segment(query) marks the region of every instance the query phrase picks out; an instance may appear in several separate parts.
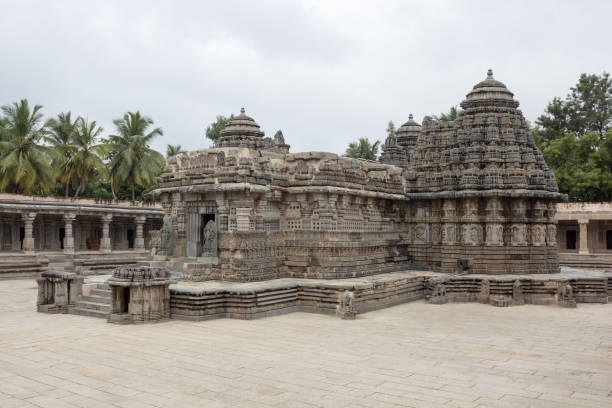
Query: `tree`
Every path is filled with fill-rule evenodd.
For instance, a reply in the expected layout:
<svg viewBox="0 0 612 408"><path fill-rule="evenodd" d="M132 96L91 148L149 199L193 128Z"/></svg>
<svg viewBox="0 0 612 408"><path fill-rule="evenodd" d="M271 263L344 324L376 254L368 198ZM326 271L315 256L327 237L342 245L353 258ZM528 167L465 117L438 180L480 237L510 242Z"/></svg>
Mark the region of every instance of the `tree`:
<svg viewBox="0 0 612 408"><path fill-rule="evenodd" d="M457 119L458 114L458 110L457 106L451 106L451 107L448 113L442 113L441 112L439 116L433 114L433 118L434 120L445 121L452 121Z"/></svg>
<svg viewBox="0 0 612 408"><path fill-rule="evenodd" d="M103 130L95 121L90 122L80 116L77 120L72 137L74 144L74 149L69 160L66 162L64 174L62 178L62 182L70 182L74 174L78 178L79 184L76 190L75 197L78 197L79 192L85 192L85 183L93 179L95 175L103 176L106 172L106 168L102 159L105 155L107 147L105 144L97 144L99 137Z"/></svg>
<svg viewBox="0 0 612 408"><path fill-rule="evenodd" d="M368 160L376 160L380 143L379 141L372 143L366 138L361 138L356 142L350 143L346 151L344 156L351 158L360 158Z"/></svg>
<svg viewBox="0 0 612 408"><path fill-rule="evenodd" d="M54 185L55 179L50 164L56 153L51 148L38 144L45 134L45 128L41 125L42 115L40 111L43 107L37 104L31 110L27 99L23 99L18 103L2 106L1 110L5 115L0 144L0 190L10 189L15 192L29 194L36 192L45 193Z"/></svg>
<svg viewBox="0 0 612 408"><path fill-rule="evenodd" d="M168 144L167 146L166 153L166 157L174 156L174 155L185 152L182 150L181 145L174 145Z"/></svg>
<svg viewBox="0 0 612 408"><path fill-rule="evenodd" d="M590 131L596 132L600 139L604 139L608 130L612 127L612 81L608 73L604 72L601 76L594 74L581 74L577 84L570 88L570 92L564 100L556 96L548 105L544 114L537 118L535 132L536 140L540 142L540 147L544 147L550 141L564 137L566 133L573 133L578 136L583 136Z"/></svg>
<svg viewBox="0 0 612 408"><path fill-rule="evenodd" d="M394 122L390 120L387 127L387 131L386 129L388 135L394 135L396 130Z"/></svg>
<svg viewBox="0 0 612 408"><path fill-rule="evenodd" d="M147 133L149 127L153 125L153 120L148 117L142 115L138 112L128 112L121 118L113 121L118 134L109 136L110 152L110 161L109 166L111 178L111 186L114 198L116 191L122 183L128 183L131 191L132 201L136 199L135 190L136 186L148 187L155 183L165 163L164 157L158 152L150 148L149 143L158 136L163 136L162 128L156 128Z"/></svg>
<svg viewBox="0 0 612 408"><path fill-rule="evenodd" d="M224 115L219 115L216 117L216 121L207 127L205 132L206 138L212 141L214 146L216 144L219 137L220 133L234 117L233 114L228 117L222 116Z"/></svg>
<svg viewBox="0 0 612 408"><path fill-rule="evenodd" d="M51 163L52 168L56 169L58 178L63 180L65 179L64 189L65 197L68 197L70 184L73 181L75 174L70 173L66 173L70 170L65 166L72 156L75 150L74 137L73 133L75 132L76 124L78 118L72 121L71 116L71 112L57 114L57 118L49 119L45 125L47 131L44 140L51 145L54 150L58 153Z"/></svg>

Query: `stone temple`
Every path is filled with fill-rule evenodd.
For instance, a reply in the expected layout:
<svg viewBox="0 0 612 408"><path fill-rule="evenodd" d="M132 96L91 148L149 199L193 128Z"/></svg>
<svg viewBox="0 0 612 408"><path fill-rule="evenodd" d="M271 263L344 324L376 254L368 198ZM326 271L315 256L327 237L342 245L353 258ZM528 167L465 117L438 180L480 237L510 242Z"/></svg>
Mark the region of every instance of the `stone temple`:
<svg viewBox="0 0 612 408"><path fill-rule="evenodd" d="M159 231L151 231L151 259L134 266L118 266L110 279L82 284L77 274L47 273L39 279L39 311L106 316L111 322L133 323L171 318L194 320L228 317L247 319L295 311L326 313L352 320L362 312L424 298L434 305L455 301L472 301L495 305L550 304L571 307L583 302L607 303L612 291L612 272L560 271L557 238L556 203L566 200L536 145L513 94L488 71L487 77L468 92L455 121L438 121L426 116L420 126L410 114L408 121L386 139L379 162L344 157L324 152L291 153L281 130L267 138L257 122L242 109L221 132L215 147L176 155L168 158L159 188L149 194L161 203L164 221ZM78 305L89 304L89 311Z"/></svg>
<svg viewBox="0 0 612 408"><path fill-rule="evenodd" d="M554 273L559 271L556 237L555 203L564 199L533 138L511 92L489 72L486 79L476 85L461 104L462 109L455 121L441 122L425 117L422 127L411 118L386 140L379 163L319 152L291 153L279 130L273 139L266 138L257 123L242 110L222 131L216 148L183 153L170 158L162 175L163 181L154 195L162 201L168 226L166 250L171 259L171 268L203 280L257 281L279 278L342 278L366 276L418 267L441 272L454 272L459 267L469 273L500 274ZM207 249L205 229L209 222L217 228L217 245L212 252Z"/></svg>

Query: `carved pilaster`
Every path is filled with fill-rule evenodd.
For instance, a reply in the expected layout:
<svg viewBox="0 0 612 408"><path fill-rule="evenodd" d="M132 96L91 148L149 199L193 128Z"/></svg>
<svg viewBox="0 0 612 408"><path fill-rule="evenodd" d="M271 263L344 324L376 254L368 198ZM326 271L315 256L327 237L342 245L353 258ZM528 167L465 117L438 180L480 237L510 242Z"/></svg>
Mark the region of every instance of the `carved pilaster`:
<svg viewBox="0 0 612 408"><path fill-rule="evenodd" d="M66 253L74 253L75 248L74 246L73 227L73 223L76 218L76 213L66 213L63 215L64 227L65 233L63 241L63 251Z"/></svg>
<svg viewBox="0 0 612 408"><path fill-rule="evenodd" d="M102 223L102 237L100 243L100 250L103 252L111 252L112 246L110 235L110 224L112 220L113 216L112 214L105 214L101 217Z"/></svg>
<svg viewBox="0 0 612 408"><path fill-rule="evenodd" d="M135 249L138 250L144 250L145 248L144 235L144 225L146 221L146 216L138 216L134 219L136 226Z"/></svg>
<svg viewBox="0 0 612 408"><path fill-rule="evenodd" d="M34 242L33 227L34 218L35 220L37 213L32 212L22 214L22 219L24 223L24 237L22 247L22 251L30 252L34 251L35 246Z"/></svg>

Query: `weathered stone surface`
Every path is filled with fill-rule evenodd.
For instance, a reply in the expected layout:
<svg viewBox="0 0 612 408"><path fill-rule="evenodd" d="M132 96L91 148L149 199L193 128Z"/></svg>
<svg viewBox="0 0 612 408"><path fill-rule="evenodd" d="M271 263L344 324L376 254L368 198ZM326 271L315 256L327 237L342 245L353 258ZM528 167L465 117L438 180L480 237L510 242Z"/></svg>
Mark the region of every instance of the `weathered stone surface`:
<svg viewBox="0 0 612 408"><path fill-rule="evenodd" d="M112 305L111 312L108 317L108 321L112 323L139 323L151 321L157 321L169 318L170 309L169 304L170 298L169 289L170 281L167 270L163 268L141 267L117 267L112 276L106 283L110 286L112 293Z"/></svg>

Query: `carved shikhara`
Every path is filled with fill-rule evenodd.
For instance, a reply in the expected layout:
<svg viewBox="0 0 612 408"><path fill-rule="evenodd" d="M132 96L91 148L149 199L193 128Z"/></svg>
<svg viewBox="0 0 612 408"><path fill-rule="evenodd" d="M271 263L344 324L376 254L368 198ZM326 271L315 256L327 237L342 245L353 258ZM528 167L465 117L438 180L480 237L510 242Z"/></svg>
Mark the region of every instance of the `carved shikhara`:
<svg viewBox="0 0 612 408"><path fill-rule="evenodd" d="M168 159L159 189L151 193L162 201L166 215L158 253L181 260L189 272L188 278L251 281L288 277L333 278L355 277L416 268L453 273L458 258L472 261L468 273L505 274L555 273L559 271L553 203L564 199L533 138L512 93L490 74L467 95L456 120L441 123L426 116L421 126L411 118L386 140L380 162L351 159L333 154L316 152L291 153L280 130L273 138L266 138L256 122L242 111L222 132L216 148L178 154ZM211 221L216 228L216 236L205 228Z"/></svg>

